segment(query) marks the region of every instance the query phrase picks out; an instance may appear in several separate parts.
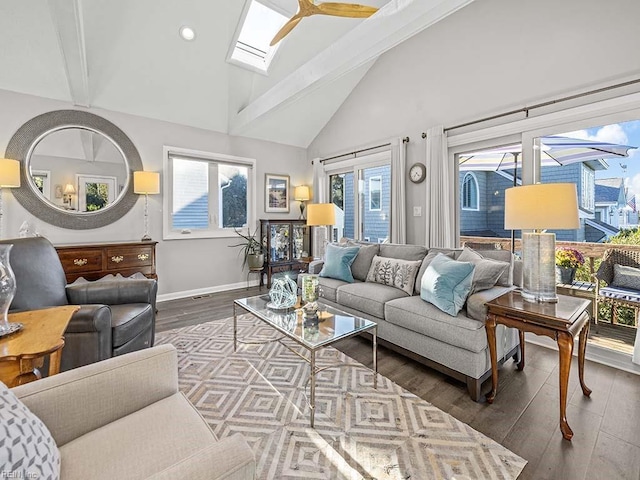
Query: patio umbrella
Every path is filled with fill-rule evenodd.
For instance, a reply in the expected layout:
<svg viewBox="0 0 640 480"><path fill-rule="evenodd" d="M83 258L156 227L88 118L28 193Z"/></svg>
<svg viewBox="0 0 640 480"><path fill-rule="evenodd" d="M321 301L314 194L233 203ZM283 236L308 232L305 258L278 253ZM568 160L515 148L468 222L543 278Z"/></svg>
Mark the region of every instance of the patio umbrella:
<svg viewBox="0 0 640 480"><path fill-rule="evenodd" d="M629 150L637 148L632 146L558 136L547 136L541 138L541 167L550 166L561 166L576 163L602 159L628 157ZM513 170L513 185L517 186L517 176L518 160L522 150L522 144L508 146L465 154L459 156L459 171L488 171ZM512 230L511 239L512 252L514 249L514 233Z"/></svg>
<svg viewBox="0 0 640 480"><path fill-rule="evenodd" d="M541 139L541 166L559 166L599 159L618 158L628 157L629 150L637 148L632 146L558 136L546 136ZM459 171L480 170L514 170L518 168L518 159L522 151L522 144L499 147L499 148L464 154L459 157Z"/></svg>

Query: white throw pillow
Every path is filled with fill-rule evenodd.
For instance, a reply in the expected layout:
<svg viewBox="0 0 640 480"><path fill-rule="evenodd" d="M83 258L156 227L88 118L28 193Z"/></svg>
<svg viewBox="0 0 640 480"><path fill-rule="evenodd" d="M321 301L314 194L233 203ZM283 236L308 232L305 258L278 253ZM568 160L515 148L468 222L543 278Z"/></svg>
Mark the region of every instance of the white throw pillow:
<svg viewBox="0 0 640 480"><path fill-rule="evenodd" d="M41 480L57 480L60 476L60 453L50 432L40 419L33 414L7 387L4 383L0 382L0 472L4 472L7 478L19 478L23 479L34 478Z"/></svg>

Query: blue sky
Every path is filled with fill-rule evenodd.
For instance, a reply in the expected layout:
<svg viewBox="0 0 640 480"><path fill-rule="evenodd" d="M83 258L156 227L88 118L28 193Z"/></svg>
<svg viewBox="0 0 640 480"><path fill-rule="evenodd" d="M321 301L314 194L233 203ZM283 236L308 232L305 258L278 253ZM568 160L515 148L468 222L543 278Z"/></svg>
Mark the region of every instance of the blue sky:
<svg viewBox="0 0 640 480"><path fill-rule="evenodd" d="M640 200L640 119L628 122L612 124L588 129L558 134L563 136L623 144L634 146L639 148L635 150L630 150L628 158L606 160L610 169L596 172L596 178L609 178L618 177L627 178L626 183L629 187L629 191L635 193L637 200ZM622 167L626 165L626 170Z"/></svg>

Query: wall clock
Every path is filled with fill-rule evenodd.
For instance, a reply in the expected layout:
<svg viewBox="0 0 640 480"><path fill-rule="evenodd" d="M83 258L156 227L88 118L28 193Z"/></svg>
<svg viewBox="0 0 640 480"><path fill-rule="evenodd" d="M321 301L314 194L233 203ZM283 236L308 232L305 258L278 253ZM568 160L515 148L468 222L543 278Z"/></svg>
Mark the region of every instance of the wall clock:
<svg viewBox="0 0 640 480"><path fill-rule="evenodd" d="M426 177L426 168L424 164L418 162L414 164L410 167L409 174L410 179L413 183L418 184L424 181Z"/></svg>

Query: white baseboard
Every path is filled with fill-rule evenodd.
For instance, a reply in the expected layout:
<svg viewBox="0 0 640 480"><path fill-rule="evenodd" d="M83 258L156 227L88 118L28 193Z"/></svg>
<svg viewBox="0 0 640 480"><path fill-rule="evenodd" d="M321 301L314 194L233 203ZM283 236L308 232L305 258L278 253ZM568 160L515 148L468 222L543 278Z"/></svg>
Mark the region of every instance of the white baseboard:
<svg viewBox="0 0 640 480"><path fill-rule="evenodd" d="M585 359L602 364L631 373L640 375L640 365L634 364L631 360L631 355L626 354L609 349L594 345L588 343L585 355ZM525 338L526 342L552 349L558 350L557 343L551 339L547 337L538 336L530 333L525 333ZM577 357L578 347L578 337L574 341L574 346L573 355Z"/></svg>
<svg viewBox="0 0 640 480"><path fill-rule="evenodd" d="M175 292L163 294L157 296L157 302L159 303L172 300L205 295L226 291L256 286L259 286L259 280L253 280L248 283L244 281L232 284L221 285L185 291Z"/></svg>

